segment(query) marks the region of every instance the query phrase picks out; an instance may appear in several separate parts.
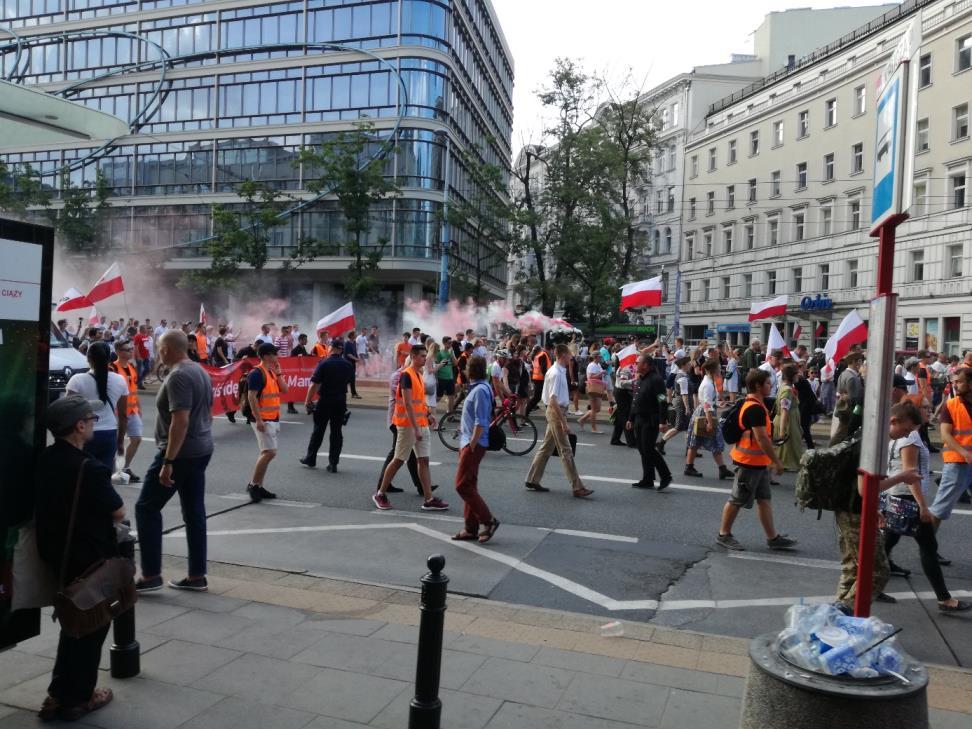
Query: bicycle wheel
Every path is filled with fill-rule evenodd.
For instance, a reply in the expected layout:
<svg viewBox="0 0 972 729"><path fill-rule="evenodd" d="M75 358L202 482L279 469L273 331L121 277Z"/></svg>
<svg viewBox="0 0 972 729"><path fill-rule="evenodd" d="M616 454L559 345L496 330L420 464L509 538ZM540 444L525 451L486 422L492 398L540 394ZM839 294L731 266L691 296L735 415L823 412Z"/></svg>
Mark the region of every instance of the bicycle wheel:
<svg viewBox="0 0 972 729"><path fill-rule="evenodd" d="M502 449L512 455L522 456L528 453L535 447L538 437L538 431L531 419L517 414L512 414L504 420L503 426L507 433L506 445Z"/></svg>
<svg viewBox="0 0 972 729"><path fill-rule="evenodd" d="M460 451L460 436L461 414L453 411L443 416L440 420L437 428L437 432L440 440L443 445L450 450L456 452Z"/></svg>
<svg viewBox="0 0 972 729"><path fill-rule="evenodd" d="M155 369L155 375L156 379L160 384L163 383L169 372L169 367L164 364L160 362Z"/></svg>

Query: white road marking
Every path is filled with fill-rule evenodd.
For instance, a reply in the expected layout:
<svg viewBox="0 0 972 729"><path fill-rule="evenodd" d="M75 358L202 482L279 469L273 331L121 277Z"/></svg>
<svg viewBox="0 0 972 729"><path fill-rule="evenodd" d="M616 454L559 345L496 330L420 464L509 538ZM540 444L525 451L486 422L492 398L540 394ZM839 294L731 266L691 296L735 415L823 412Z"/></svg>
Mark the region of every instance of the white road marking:
<svg viewBox="0 0 972 729"><path fill-rule="evenodd" d="M621 542L630 543L638 543L639 539L634 537L586 531L567 529L547 529L547 531L558 534L592 539Z"/></svg>
<svg viewBox="0 0 972 729"><path fill-rule="evenodd" d="M272 506L296 508L317 508L322 505L318 503L275 499L269 499L261 502L262 504ZM222 494L219 498L237 501L250 501L250 497L246 494Z"/></svg>
<svg viewBox="0 0 972 729"><path fill-rule="evenodd" d="M423 514L417 514L412 512L391 510L381 510L375 509L372 513L376 515L396 517L394 516L413 518L417 518L435 521L443 521L464 523L464 519L460 517L447 516L443 515Z"/></svg>
<svg viewBox="0 0 972 729"><path fill-rule="evenodd" d="M532 441L533 439L515 437L507 436L507 440L519 441L528 442ZM595 444L589 443L584 443L578 442L576 445L580 447L595 447ZM538 436L537 442L539 443L543 438Z"/></svg>
<svg viewBox="0 0 972 729"><path fill-rule="evenodd" d="M359 525L337 525L301 526L270 528L255 528L231 530L207 530L207 536L238 536L291 533L342 531L351 531L373 529L393 529L408 526L400 524L363 524ZM180 537L184 535L184 528L163 535L164 538Z"/></svg>
<svg viewBox="0 0 972 729"><path fill-rule="evenodd" d="M841 568L840 563L836 561L807 558L761 554L741 552L729 552L727 556L734 559L768 562L814 568L831 569L838 570Z"/></svg>
<svg viewBox="0 0 972 729"><path fill-rule="evenodd" d="M342 452L341 454L341 458L380 462L384 462L385 458L386 457L349 454ZM442 462L430 461L429 466L441 466ZM317 456L324 457L328 457L328 452L319 452Z"/></svg>
<svg viewBox="0 0 972 729"><path fill-rule="evenodd" d="M802 602L806 604L823 603L833 603L833 595L815 596L777 597L734 600L681 600L663 601L658 608L659 611L674 611L694 609L723 609L761 607L786 606ZM935 593L928 591L915 593L914 591L887 593L898 600L936 599ZM951 590L952 597L972 597L972 590Z"/></svg>
<svg viewBox="0 0 972 729"><path fill-rule="evenodd" d="M731 489L693 484L680 484L672 483L668 488L676 490L696 491L703 492L723 494L731 493ZM627 479L589 475L580 475L582 481L588 480L598 482L624 484L629 485L633 483L633 479Z"/></svg>

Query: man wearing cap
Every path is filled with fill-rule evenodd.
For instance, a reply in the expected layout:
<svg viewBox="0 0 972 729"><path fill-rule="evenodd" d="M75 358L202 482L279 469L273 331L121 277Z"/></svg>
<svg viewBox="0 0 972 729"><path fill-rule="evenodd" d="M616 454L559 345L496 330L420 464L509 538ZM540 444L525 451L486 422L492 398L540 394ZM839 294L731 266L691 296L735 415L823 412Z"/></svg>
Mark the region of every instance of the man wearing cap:
<svg viewBox="0 0 972 729"><path fill-rule="evenodd" d="M279 422L281 395L287 392L288 388L286 380L282 375L278 357L278 350L273 344L263 343L258 349L260 364L253 369L247 378L248 391L247 396L254 421L252 425L257 441L260 453L255 464L253 474L247 486L247 492L252 502L256 503L264 499L275 499L276 494L265 489L263 484L269 464L275 458L278 447Z"/></svg>
<svg viewBox="0 0 972 729"><path fill-rule="evenodd" d="M509 388L507 380L508 374L507 367L510 357L509 351L505 349L500 349L495 352L495 358L489 369L491 385L495 396L501 401L513 395Z"/></svg>
<svg viewBox="0 0 972 729"><path fill-rule="evenodd" d="M337 339L331 343L330 355L318 363L311 377L311 383L304 402L307 413L313 413L314 427L305 457L298 459L300 463L309 468L316 468L316 458L326 430L330 425L330 435L327 472L336 473L343 444L342 429L347 408L346 399L348 387L354 375L354 367L345 357L341 341ZM315 406L314 397L319 392L319 399Z"/></svg>
<svg viewBox="0 0 972 729"><path fill-rule="evenodd" d="M38 469L36 481L36 527L38 554L54 574L60 574L65 551L67 555L63 576L67 585L93 565L104 559L119 556L114 524L126 516L123 501L112 486L110 468L83 452L84 445L92 439L97 419L88 401L80 394L69 394L48 406L46 424L56 441L46 448ZM110 625L106 625L80 638L73 638L61 632L48 695L40 711L41 720L58 719L72 721L104 706L113 699L111 688L95 688L102 649ZM77 509L70 549L64 549L76 489Z"/></svg>
<svg viewBox="0 0 972 729"><path fill-rule="evenodd" d="M844 440L860 426L862 419L864 392L864 384L860 371L865 357L859 352L850 352L844 359L847 368L840 374L837 383L837 403L834 410L830 445L835 445Z"/></svg>

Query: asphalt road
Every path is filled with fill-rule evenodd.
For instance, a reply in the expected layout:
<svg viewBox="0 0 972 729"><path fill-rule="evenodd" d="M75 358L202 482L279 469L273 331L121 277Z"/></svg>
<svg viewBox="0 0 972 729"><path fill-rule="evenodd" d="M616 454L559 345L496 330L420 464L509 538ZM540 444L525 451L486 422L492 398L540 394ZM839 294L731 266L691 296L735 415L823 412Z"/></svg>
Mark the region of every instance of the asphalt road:
<svg viewBox="0 0 972 729"><path fill-rule="evenodd" d="M325 472L326 457L319 457L316 471L299 465L311 431L310 415L284 415L278 458L271 464L265 486L279 495L278 503L249 504L243 496L257 452L251 427L219 417L214 422L216 450L207 475L211 559L384 584L417 586L428 553L445 553L451 591L505 601L678 626L705 632L747 636L781 628L784 607L800 599L831 600L838 577L836 536L832 515L801 512L793 505L793 474L784 474L773 493L777 528L800 541L793 552L772 552L752 511L742 513L733 531L747 551L730 556L713 543L730 482L718 480L710 453L696 461L705 478L690 478L681 474L684 435L668 445L668 461L676 477L672 488L661 493L630 488L641 472L636 450L608 445L609 436L580 433L576 463L587 486L596 492L591 499L573 499L558 459L551 459L543 482L552 492L537 494L522 486L533 454L521 457L489 452L480 469L480 491L502 525L489 547L448 540L461 527L462 503L453 487L457 457L432 437L432 477L450 508L448 512L423 512L404 467L395 480L406 492L391 495L394 511L378 512L370 501L390 440L383 409L357 407L345 432L344 450L337 475ZM901 641L918 657L939 663L972 666L972 636L966 619L939 615L928 592L915 544L905 539L896 551L895 561L915 571L910 579L894 578L886 589L900 599L897 605L876 604L874 614L905 628ZM971 510L962 509L940 531L941 551L955 561L945 574L952 592L972 597ZM155 448L147 441L135 460L134 471L144 474ZM185 541L177 530L165 542L166 552L184 554ZM175 499L166 511L166 528L177 527L181 522ZM150 435L155 400L142 398ZM130 504L137 496L137 486L119 488ZM533 418L543 433L542 416Z"/></svg>

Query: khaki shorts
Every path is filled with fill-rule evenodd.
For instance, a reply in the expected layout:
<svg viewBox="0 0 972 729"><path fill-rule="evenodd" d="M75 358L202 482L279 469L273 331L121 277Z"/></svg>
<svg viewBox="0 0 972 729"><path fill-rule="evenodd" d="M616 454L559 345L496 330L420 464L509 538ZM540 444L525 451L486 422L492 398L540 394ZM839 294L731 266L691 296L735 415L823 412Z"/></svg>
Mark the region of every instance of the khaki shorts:
<svg viewBox="0 0 972 729"><path fill-rule="evenodd" d="M256 436L259 448L261 452L270 451L276 451L278 447L279 421L264 421L265 430L262 433L258 430L256 421L250 424Z"/></svg>
<svg viewBox="0 0 972 729"><path fill-rule="evenodd" d="M129 414L126 419L127 423L126 430L126 436L134 438L141 438L143 434L143 422L140 414L135 413L133 414Z"/></svg>
<svg viewBox="0 0 972 729"><path fill-rule="evenodd" d="M394 458L403 462L408 460L410 452L414 451L417 458L428 458L430 454L430 430L429 426L423 426L419 428L423 439L419 442L416 438L416 430L410 427L404 426L398 426L397 431L396 442Z"/></svg>
<svg viewBox="0 0 972 729"><path fill-rule="evenodd" d="M771 501L770 476L769 468L747 468L737 465L729 503L748 509L752 508L754 501Z"/></svg>

